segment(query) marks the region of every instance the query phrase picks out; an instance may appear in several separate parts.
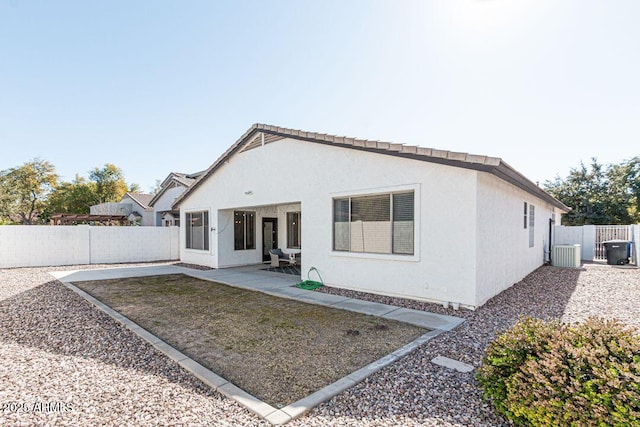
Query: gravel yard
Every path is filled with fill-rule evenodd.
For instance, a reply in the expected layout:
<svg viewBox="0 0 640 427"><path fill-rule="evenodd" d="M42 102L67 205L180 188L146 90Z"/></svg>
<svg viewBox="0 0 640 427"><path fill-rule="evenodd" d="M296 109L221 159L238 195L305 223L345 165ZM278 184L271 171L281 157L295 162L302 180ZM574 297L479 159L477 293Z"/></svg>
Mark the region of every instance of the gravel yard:
<svg viewBox="0 0 640 427"><path fill-rule="evenodd" d="M57 425L106 425L255 426L269 425L234 402L211 391L177 365L48 275L47 271L76 269L84 267L0 269L0 426ZM381 302L464 317L468 320L454 331L440 335L401 360L387 367L290 424L297 426L394 426L398 425L453 426L506 426L482 400L471 373L458 373L430 364L432 358L441 354L479 367L484 348L497 333L510 326L522 315L561 319L570 323L594 315L618 319L631 326L640 328L640 270L594 265L579 270L543 267L474 312L445 309L438 305L377 296L359 295ZM325 288L329 292L354 293Z"/></svg>

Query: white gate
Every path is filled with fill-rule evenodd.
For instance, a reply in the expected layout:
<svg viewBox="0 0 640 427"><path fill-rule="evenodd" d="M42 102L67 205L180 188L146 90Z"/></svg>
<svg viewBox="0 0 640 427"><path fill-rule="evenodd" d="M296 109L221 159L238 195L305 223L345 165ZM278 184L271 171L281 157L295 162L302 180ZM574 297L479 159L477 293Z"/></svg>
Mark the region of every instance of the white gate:
<svg viewBox="0 0 640 427"><path fill-rule="evenodd" d="M606 260L606 251L603 242L611 240L624 240L631 241L631 226L625 225L595 225L595 249L594 260Z"/></svg>
<svg viewBox="0 0 640 427"><path fill-rule="evenodd" d="M638 264L638 251L640 244L640 224L635 225L612 225L554 226L553 245L569 245L580 244L582 248L582 260L587 261L601 260L606 260L606 252L603 243L608 240L623 240L632 241L631 250L631 258L633 263Z"/></svg>

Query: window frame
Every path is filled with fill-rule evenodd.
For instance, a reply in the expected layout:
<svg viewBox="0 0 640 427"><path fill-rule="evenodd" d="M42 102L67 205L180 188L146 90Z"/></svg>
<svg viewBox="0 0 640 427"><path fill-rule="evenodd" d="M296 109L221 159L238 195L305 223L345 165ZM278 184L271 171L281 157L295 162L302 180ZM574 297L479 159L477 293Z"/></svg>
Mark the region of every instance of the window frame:
<svg viewBox="0 0 640 427"><path fill-rule="evenodd" d="M419 261L419 214L420 196L419 183L414 185L402 186L384 189L384 191L368 192L367 191L343 193L332 195L331 200L332 235L331 244L331 252L333 256L342 256L358 258L389 259L394 259L406 261ZM348 202L347 221L340 221L349 223L349 229L350 229L352 221L352 199L371 197L377 196L389 196L389 201L388 212L390 227L390 252L375 252L351 251L351 232L349 231L349 249L344 250L340 249L336 249L336 233L335 229L336 221L336 201L340 200ZM411 192L413 196L413 248L412 253L393 252L395 248L394 241L394 199L394 195L406 194Z"/></svg>
<svg viewBox="0 0 640 427"><path fill-rule="evenodd" d="M234 244L234 251L239 251L256 250L256 220L257 216L255 211L238 210L234 210L233 213L234 227L233 236ZM236 236L237 227L235 226L238 224L236 217L237 214L242 214L243 218L242 237L243 244L242 248L237 246L238 240L238 236ZM252 221L247 221L247 215L252 217ZM247 232L251 230L251 233Z"/></svg>
<svg viewBox="0 0 640 427"><path fill-rule="evenodd" d="M185 250L204 252L210 252L210 212L206 209L200 209L191 211L185 212ZM189 246L193 243L193 229L192 222L194 215L201 214L202 224L202 248L194 247Z"/></svg>
<svg viewBox="0 0 640 427"><path fill-rule="evenodd" d="M533 248L535 245L535 207L533 204L529 204L529 248Z"/></svg>
<svg viewBox="0 0 640 427"><path fill-rule="evenodd" d="M286 213L286 229L287 237L286 235L287 247L289 249L301 249L301 211L292 211ZM291 218L297 215L297 225L296 223L297 235L294 237L297 237L297 246L295 240L292 245L290 233L291 227Z"/></svg>

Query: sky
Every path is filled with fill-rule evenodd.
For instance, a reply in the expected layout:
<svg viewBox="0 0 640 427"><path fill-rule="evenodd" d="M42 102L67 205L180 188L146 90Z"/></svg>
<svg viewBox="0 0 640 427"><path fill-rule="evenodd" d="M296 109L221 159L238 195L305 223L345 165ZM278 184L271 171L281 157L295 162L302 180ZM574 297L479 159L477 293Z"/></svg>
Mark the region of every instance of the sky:
<svg viewBox="0 0 640 427"><path fill-rule="evenodd" d="M61 179L69 181L109 162L121 168L127 181L137 183L146 192L171 172L196 172L207 168L255 122L311 131L500 157L535 183L565 176L582 162L619 163L640 153L640 0L390 0L130 1L0 0L0 170L16 167L37 157L52 162Z"/></svg>

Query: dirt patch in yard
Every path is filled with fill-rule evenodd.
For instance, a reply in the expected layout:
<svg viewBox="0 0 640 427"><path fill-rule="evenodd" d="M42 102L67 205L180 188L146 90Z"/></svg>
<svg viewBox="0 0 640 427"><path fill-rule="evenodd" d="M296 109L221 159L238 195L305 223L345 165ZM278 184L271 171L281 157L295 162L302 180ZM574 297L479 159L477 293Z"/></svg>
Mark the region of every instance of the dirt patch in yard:
<svg viewBox="0 0 640 427"><path fill-rule="evenodd" d="M181 275L158 276L85 282L77 282L76 285L208 368L262 400L276 407L283 407L306 396L397 349L424 334L427 330L397 321L280 298Z"/></svg>

